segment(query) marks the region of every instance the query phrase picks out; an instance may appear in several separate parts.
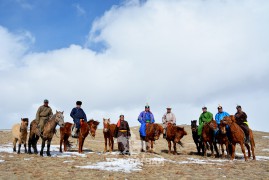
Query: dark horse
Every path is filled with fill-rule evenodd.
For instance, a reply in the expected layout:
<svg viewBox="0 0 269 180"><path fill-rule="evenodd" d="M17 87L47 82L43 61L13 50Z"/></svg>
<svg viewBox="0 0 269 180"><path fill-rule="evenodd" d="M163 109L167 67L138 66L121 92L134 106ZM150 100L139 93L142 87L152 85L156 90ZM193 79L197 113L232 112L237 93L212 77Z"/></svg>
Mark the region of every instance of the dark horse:
<svg viewBox="0 0 269 180"><path fill-rule="evenodd" d="M148 123L146 127L146 135L145 139L146 143L146 150L149 152L153 152L153 143L154 141L159 139L160 135L163 134L163 130L164 130L162 126L163 125L161 125L154 123L150 124Z"/></svg>
<svg viewBox="0 0 269 180"><path fill-rule="evenodd" d="M216 129L217 131L217 125L216 121L212 119L210 122L204 124L203 126L202 133L202 137L204 149L204 156L207 156L207 143L209 143L210 148L211 152L211 156L214 156L214 152L213 147L213 145L216 152L216 156L219 157L219 154L217 146L215 141L214 140L214 133Z"/></svg>
<svg viewBox="0 0 269 180"><path fill-rule="evenodd" d="M177 152L176 148L176 144L178 143L182 146L183 146L180 140L182 139L184 135L187 135L187 133L184 129L184 127L180 127L175 125L173 125L170 123L168 123L167 128L166 134L166 139L168 143L169 152L168 150L169 155L171 152L171 142L173 142L174 151L173 154L176 154Z"/></svg>
<svg viewBox="0 0 269 180"><path fill-rule="evenodd" d="M196 145L198 155L200 155L201 154L201 150L202 150L202 154L205 154L204 153L204 146L202 141L201 140L200 136L198 135L198 131L197 120L192 120L191 123L192 136L194 141Z"/></svg>
<svg viewBox="0 0 269 180"><path fill-rule="evenodd" d="M44 126L43 135L41 135L42 140L42 144L40 154L40 156L43 156L43 150L45 146L45 142L47 141L47 156L51 156L50 151L50 146L52 138L56 131L56 128L57 124L61 127L65 126L64 125L64 119L63 112L57 111L56 110L56 114L53 115ZM30 133L28 143L28 153L31 154L32 154L31 150L31 146L33 146L34 152L36 154L38 153L37 148L37 142L39 138L40 135L39 130L37 127L37 124L35 120L33 120L30 125Z"/></svg>
<svg viewBox="0 0 269 180"><path fill-rule="evenodd" d="M231 133L231 140L232 146L231 159L233 160L235 157L235 147L237 143L239 143L241 147L242 152L244 155L245 161L247 161L247 155L246 157L244 143L248 150L248 156L250 159L251 155L250 148L249 144L245 142L245 136L244 132L241 128L236 122L235 118L232 114L231 116L226 116L221 122L221 129L222 133L225 133L226 129L225 130L225 125L227 125L230 127ZM249 129L250 142L253 159L254 160L256 159L254 150L255 144L253 134L251 129Z"/></svg>
<svg viewBox="0 0 269 180"><path fill-rule="evenodd" d="M112 152L114 148L114 137L116 128L116 124L110 124L110 119L103 119L103 133L105 141L105 145L104 152L107 152L107 142L108 140L109 147L109 151Z"/></svg>
<svg viewBox="0 0 269 180"><path fill-rule="evenodd" d="M95 137L95 133L98 125L99 125L99 123L98 121L90 120L87 122L83 121L85 120L80 120L80 127L81 125L78 136L79 145L78 152L81 153L82 153L82 150L85 139L88 135L90 130L90 135L93 137ZM64 141L64 151L67 151L67 147L70 143L69 144L68 138L69 138L71 134L71 130L72 124L67 122L68 123L65 123L64 127L61 127L60 130L61 137L60 138L60 152L62 152L62 144Z"/></svg>

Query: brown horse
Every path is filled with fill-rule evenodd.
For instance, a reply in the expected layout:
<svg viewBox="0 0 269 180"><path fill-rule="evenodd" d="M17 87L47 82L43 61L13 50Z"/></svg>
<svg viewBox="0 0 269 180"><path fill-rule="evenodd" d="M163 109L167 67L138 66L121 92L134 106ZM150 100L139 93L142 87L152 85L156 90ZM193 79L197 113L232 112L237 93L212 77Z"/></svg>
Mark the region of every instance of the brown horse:
<svg viewBox="0 0 269 180"><path fill-rule="evenodd" d="M176 144L178 143L182 146L183 146L180 140L182 139L184 135L187 135L187 133L184 129L184 127L181 127L173 125L170 123L168 123L167 128L166 135L166 139L168 143L169 152L168 150L169 155L171 152L171 140L173 143L174 150L173 154L176 154L177 152L176 148Z"/></svg>
<svg viewBox="0 0 269 180"><path fill-rule="evenodd" d="M108 140L109 147L109 151L112 152L114 148L114 137L116 126L116 124L110 124L110 119L104 119L103 117L103 133L105 141L105 147L104 152L107 152L107 142Z"/></svg>
<svg viewBox="0 0 269 180"><path fill-rule="evenodd" d="M90 120L87 122L83 121L85 120L80 120L80 123L81 127L79 131L79 135L78 139L79 145L78 152L81 153L82 153L82 150L85 139L88 135L90 130L90 135L93 137L95 137L95 133L98 125L99 125L99 123L98 121ZM64 151L67 151L67 147L70 143L68 140L71 134L71 130L72 124L70 123L65 123L64 127L60 128L60 152L62 152L62 144L64 141Z"/></svg>
<svg viewBox="0 0 269 180"><path fill-rule="evenodd" d="M216 121L212 119L210 122L204 124L202 131L202 136L204 151L204 156L207 156L207 143L209 143L210 148L211 152L211 156L214 156L214 152L213 147L213 145L216 152L216 156L219 157L219 154L218 149L216 143L215 141L214 143L214 133L216 129L217 131L217 125Z"/></svg>
<svg viewBox="0 0 269 180"><path fill-rule="evenodd" d="M230 153L230 147L232 146L230 146L228 138L226 134L226 128L224 124L224 127L220 124L219 128L220 128L220 130L216 137L218 145L219 143L222 151L222 156L221 154L222 159L225 155L224 153L224 149L223 145L225 145L226 149L227 157L229 157ZM225 128L225 132L224 132L221 130L223 128Z"/></svg>
<svg viewBox="0 0 269 180"><path fill-rule="evenodd" d="M221 130L223 133L227 130L224 128L224 125L228 125L230 127L231 133L232 148L231 157L232 161L235 157L235 148L237 143L239 143L241 147L242 152L244 155L245 161L247 161L247 155L246 157L244 143L248 150L248 156L250 159L251 155L250 148L249 144L245 142L245 135L243 131L240 127L236 122L235 118L232 114L231 116L224 117L224 118L221 122L222 126ZM251 129L249 129L250 142L252 154L254 160L256 159L255 156L254 148L255 146L254 137Z"/></svg>
<svg viewBox="0 0 269 180"><path fill-rule="evenodd" d="M42 140L42 144L40 154L40 156L43 156L43 150L45 146L45 142L47 141L47 156L51 156L50 151L50 146L52 138L56 131L56 128L57 124L61 127L65 126L64 125L64 119L63 112L57 111L56 110L56 114L53 115L44 126L43 135L41 135ZM30 133L28 141L28 153L31 154L31 147L32 145L34 149L34 153L36 154L38 153L36 145L40 135L39 130L37 127L37 125L36 120L33 120L30 125Z"/></svg>
<svg viewBox="0 0 269 180"><path fill-rule="evenodd" d="M191 123L192 136L194 141L196 145L198 155L200 155L201 154L201 150L202 150L202 154L205 154L204 153L203 142L201 140L200 136L198 135L198 131L197 120L192 120Z"/></svg>
<svg viewBox="0 0 269 180"><path fill-rule="evenodd" d="M164 128L163 129L162 125L154 123L150 124L148 123L146 127L146 134L145 141L147 145L146 146L146 150L149 152L153 152L153 143L154 141L159 139L160 135L163 134Z"/></svg>

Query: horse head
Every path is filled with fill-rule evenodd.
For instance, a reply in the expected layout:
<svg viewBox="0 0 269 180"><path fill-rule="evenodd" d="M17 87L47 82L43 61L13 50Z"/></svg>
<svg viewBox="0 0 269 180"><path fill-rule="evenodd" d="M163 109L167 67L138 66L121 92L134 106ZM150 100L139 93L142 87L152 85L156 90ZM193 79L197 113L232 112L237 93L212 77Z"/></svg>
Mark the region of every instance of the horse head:
<svg viewBox="0 0 269 180"><path fill-rule="evenodd" d="M234 121L235 123L235 117L232 115L228 116L227 116L223 118L222 123L223 124L230 126Z"/></svg>
<svg viewBox="0 0 269 180"><path fill-rule="evenodd" d="M23 129L27 129L29 123L29 119L27 118L21 118L21 124L20 128Z"/></svg>
<svg viewBox="0 0 269 180"><path fill-rule="evenodd" d="M215 120L212 119L208 124L211 129L215 131L216 130L218 129L218 126Z"/></svg>
<svg viewBox="0 0 269 180"><path fill-rule="evenodd" d="M107 119L103 118L103 132L105 132L105 133L109 131L110 127L110 118Z"/></svg>
<svg viewBox="0 0 269 180"><path fill-rule="evenodd" d="M100 122L98 121L96 121L92 119L87 122L89 127L90 135L93 137L95 137L96 130Z"/></svg>
<svg viewBox="0 0 269 180"><path fill-rule="evenodd" d="M182 127L176 126L176 133L174 141L175 143L179 143L180 141L183 137L183 136L187 135L187 133L184 129L184 127Z"/></svg>
<svg viewBox="0 0 269 180"><path fill-rule="evenodd" d="M155 128L154 133L154 139L157 140L158 140L161 134L163 134L164 129L161 125L157 124L154 124L155 127L154 130Z"/></svg>
<svg viewBox="0 0 269 180"><path fill-rule="evenodd" d="M222 134L226 134L226 124L224 122L226 121L222 120L220 122L219 129L221 133Z"/></svg>
<svg viewBox="0 0 269 180"><path fill-rule="evenodd" d="M191 128L192 132L196 132L198 128L197 124L197 120L192 120L191 123Z"/></svg>
<svg viewBox="0 0 269 180"><path fill-rule="evenodd" d="M64 127L64 114L63 116L64 111L60 112L62 111L57 111L56 109L55 120L55 121L60 127Z"/></svg>

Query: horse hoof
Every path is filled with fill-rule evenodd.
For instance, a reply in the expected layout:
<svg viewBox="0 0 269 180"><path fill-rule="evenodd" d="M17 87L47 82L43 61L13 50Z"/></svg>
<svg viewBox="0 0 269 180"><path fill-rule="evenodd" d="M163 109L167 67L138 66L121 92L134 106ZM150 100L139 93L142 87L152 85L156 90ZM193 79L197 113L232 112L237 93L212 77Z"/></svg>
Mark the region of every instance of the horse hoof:
<svg viewBox="0 0 269 180"><path fill-rule="evenodd" d="M20 152L17 152L17 154L20 154Z"/></svg>
<svg viewBox="0 0 269 180"><path fill-rule="evenodd" d="M51 157L51 154L47 154L48 157Z"/></svg>

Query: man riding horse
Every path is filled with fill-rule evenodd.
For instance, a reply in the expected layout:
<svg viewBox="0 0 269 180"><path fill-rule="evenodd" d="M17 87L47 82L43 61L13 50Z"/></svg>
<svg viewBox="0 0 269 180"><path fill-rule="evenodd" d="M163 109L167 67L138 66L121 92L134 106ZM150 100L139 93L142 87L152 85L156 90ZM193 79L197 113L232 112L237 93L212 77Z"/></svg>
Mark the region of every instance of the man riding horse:
<svg viewBox="0 0 269 180"><path fill-rule="evenodd" d="M138 120L141 124L139 132L140 132L141 146L142 146L141 148L141 152L144 152L144 145L146 134L146 125L149 123L153 123L155 122L154 117L151 111L150 110L150 106L147 104L145 107L145 111L142 111L139 116L138 119Z"/></svg>
<svg viewBox="0 0 269 180"><path fill-rule="evenodd" d="M249 143L249 127L247 121L247 115L246 113L242 111L242 109L240 105L237 105L236 110L237 108L237 112L235 114L236 123L241 127L245 134L246 139L246 143Z"/></svg>
<svg viewBox="0 0 269 180"><path fill-rule="evenodd" d="M227 112L223 111L223 108L220 104L217 109L218 109L218 113L215 115L215 119L218 126L218 128L219 130L220 124L220 122L224 117L229 116L230 116ZM228 138L230 138L230 131L228 126L226 126L226 129ZM216 132L215 130L215 137L219 132L219 131L218 129ZM215 138L214 141L216 140Z"/></svg>
<svg viewBox="0 0 269 180"><path fill-rule="evenodd" d="M80 128L80 121L81 119L85 121L86 122L87 122L87 118L85 113L81 107L82 103L81 101L77 101L76 103L76 107L72 109L71 113L70 114L70 115L73 119L74 123L74 127L72 128L72 132L71 134L73 138L77 138L78 137L78 133Z"/></svg>
<svg viewBox="0 0 269 180"><path fill-rule="evenodd" d="M171 111L172 108L170 107L165 108L167 109L167 112L163 115L162 120L164 127L164 128L163 138L167 138L166 137L167 126L170 122L172 125L176 125L176 118L175 116Z"/></svg>
<svg viewBox="0 0 269 180"><path fill-rule="evenodd" d="M43 132L44 126L49 119L53 114L52 109L48 106L49 102L46 98L44 101L44 104L38 108L36 115L36 120L35 118L37 125L38 123L38 127L40 135L44 133Z"/></svg>
<svg viewBox="0 0 269 180"><path fill-rule="evenodd" d="M213 115L212 113L207 111L207 107L203 106L205 107L202 107L202 111L203 111L200 116L199 119L198 133L198 137L199 135L201 138L202 131L204 124L209 122L213 119Z"/></svg>

